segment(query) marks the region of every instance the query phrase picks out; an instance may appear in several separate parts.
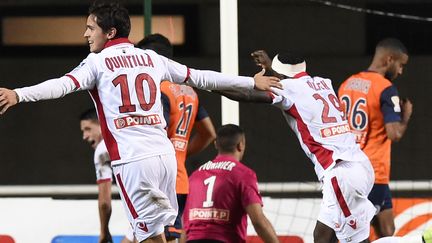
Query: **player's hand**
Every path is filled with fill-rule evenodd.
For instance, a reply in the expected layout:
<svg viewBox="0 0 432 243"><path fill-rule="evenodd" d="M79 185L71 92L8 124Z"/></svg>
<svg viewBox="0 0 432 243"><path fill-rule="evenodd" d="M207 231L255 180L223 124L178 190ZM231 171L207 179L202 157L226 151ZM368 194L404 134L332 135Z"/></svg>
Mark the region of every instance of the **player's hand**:
<svg viewBox="0 0 432 243"><path fill-rule="evenodd" d="M4 88L0 88L0 115L4 114L8 108L17 104L18 102L18 97L15 91L8 89Z"/></svg>
<svg viewBox="0 0 432 243"><path fill-rule="evenodd" d="M271 87L282 89L282 85L279 81L279 78L271 76L264 76L265 71L263 68L263 70L256 74L255 74L254 78L255 82L255 89L264 91L266 90L271 91Z"/></svg>
<svg viewBox="0 0 432 243"><path fill-rule="evenodd" d="M253 52L252 51L251 55L257 66L259 66L264 69L269 70L271 70L271 66L272 62L265 50L257 50Z"/></svg>
<svg viewBox="0 0 432 243"><path fill-rule="evenodd" d="M403 121L408 121L410 118L412 114L413 106L412 102L408 99L406 98L402 98L400 102L402 114L402 117Z"/></svg>

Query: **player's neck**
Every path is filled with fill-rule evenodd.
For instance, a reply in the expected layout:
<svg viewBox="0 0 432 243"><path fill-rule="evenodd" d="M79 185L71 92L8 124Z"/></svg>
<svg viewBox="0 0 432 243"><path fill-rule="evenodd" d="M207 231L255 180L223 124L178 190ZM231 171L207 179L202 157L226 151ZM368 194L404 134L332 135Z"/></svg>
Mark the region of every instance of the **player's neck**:
<svg viewBox="0 0 432 243"><path fill-rule="evenodd" d="M242 157L241 153L235 152L233 153L218 153L218 156L224 156L231 157L238 161L240 161Z"/></svg>
<svg viewBox="0 0 432 243"><path fill-rule="evenodd" d="M378 73L382 75L383 77L386 71L386 67L384 67L380 65L375 65L373 62L368 68L367 70L369 71Z"/></svg>

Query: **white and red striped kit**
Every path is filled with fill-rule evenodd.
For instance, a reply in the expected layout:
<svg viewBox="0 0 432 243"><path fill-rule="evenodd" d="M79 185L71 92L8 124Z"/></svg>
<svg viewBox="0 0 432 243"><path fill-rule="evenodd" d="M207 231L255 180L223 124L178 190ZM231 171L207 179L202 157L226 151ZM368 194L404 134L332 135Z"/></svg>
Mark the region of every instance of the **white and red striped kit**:
<svg viewBox="0 0 432 243"><path fill-rule="evenodd" d="M176 166L173 145L167 137L160 96L160 84L163 79L178 83L185 83L199 88L212 90L221 89L254 88L254 80L250 77L241 77L210 71L195 70L159 55L153 51L136 48L126 39L120 38L108 41L104 49L99 53L92 53L77 67L63 77L46 81L34 86L15 89L19 98L19 102L28 102L62 97L69 93L81 90L88 90L94 101L97 110L104 139L112 162L113 170L122 192L121 196L136 237L140 241L162 232L163 226L169 224L175 219L177 212L177 203L175 189ZM161 210L149 210L149 202L157 206Z"/></svg>
<svg viewBox="0 0 432 243"><path fill-rule="evenodd" d="M305 73L300 73L293 78L282 80L283 90L274 89L273 104L281 109L289 125L295 133L305 153L313 163L317 177L322 183L323 200L318 220L335 230L338 239L342 242L359 242L369 237L369 223L376 211L374 207L367 197L373 185L374 175L371 165L367 157L355 142L355 139L349 128L344 112L334 91L330 80L318 77L312 77Z"/></svg>

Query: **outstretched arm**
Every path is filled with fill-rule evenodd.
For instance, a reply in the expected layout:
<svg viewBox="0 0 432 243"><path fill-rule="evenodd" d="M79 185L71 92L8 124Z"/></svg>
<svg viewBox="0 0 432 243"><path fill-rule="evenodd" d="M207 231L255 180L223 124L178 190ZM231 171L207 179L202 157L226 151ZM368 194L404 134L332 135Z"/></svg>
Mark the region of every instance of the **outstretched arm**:
<svg viewBox="0 0 432 243"><path fill-rule="evenodd" d="M273 94L269 91L260 91L252 89L240 89L238 90L213 90L212 92L225 96L230 99L237 101L253 102L260 103L270 103L271 105L273 98ZM262 71L256 74L255 74L254 78L256 77L263 76L265 71L264 68Z"/></svg>
<svg viewBox="0 0 432 243"><path fill-rule="evenodd" d="M41 100L53 99L62 97L74 91L78 90L78 87L71 78L65 76L55 79L51 79L38 84L33 86L21 88L16 89L12 90L4 88L0 88L0 115L5 113L7 109L15 105L20 102L33 102Z"/></svg>
<svg viewBox="0 0 432 243"><path fill-rule="evenodd" d="M263 76L255 76L254 78L242 76L231 75L213 71L191 69L181 64L163 57L160 57L166 65L167 71L162 78L178 83L188 84L188 85L202 89L209 90L229 90L244 89L271 90L272 87L276 88L280 88L283 86L279 83L279 79L275 77Z"/></svg>
<svg viewBox="0 0 432 243"><path fill-rule="evenodd" d="M239 101L249 102L260 103L267 103L271 104L272 102L272 96L271 92L266 91L246 90L214 90L213 93L217 93L226 97L232 100Z"/></svg>
<svg viewBox="0 0 432 243"><path fill-rule="evenodd" d="M269 221L264 214L261 205L257 203L253 203L255 204L251 204L246 207L246 211L248 215L250 218L255 230L262 240L267 243L278 243L279 241L277 237L276 233L273 227Z"/></svg>
<svg viewBox="0 0 432 243"><path fill-rule="evenodd" d="M19 98L16 92L12 90L4 88L0 88L0 115L4 114L8 109L9 108L17 104L19 100Z"/></svg>

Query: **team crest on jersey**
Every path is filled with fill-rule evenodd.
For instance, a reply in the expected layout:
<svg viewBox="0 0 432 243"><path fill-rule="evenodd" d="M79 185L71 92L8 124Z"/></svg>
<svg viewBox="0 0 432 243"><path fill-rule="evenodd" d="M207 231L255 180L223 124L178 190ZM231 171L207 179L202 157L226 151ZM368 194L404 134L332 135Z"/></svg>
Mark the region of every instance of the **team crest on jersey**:
<svg viewBox="0 0 432 243"><path fill-rule="evenodd" d="M401 112L400 101L399 97L397 96L393 96L392 95L391 100L394 106L394 108L393 106L394 112Z"/></svg>
<svg viewBox="0 0 432 243"><path fill-rule="evenodd" d="M320 131L321 135L321 137L325 138L329 137L346 133L350 131L350 128L348 124L344 124L342 125L338 125L321 129Z"/></svg>
<svg viewBox="0 0 432 243"><path fill-rule="evenodd" d="M86 64L86 60L84 60L76 67L75 67L73 71L75 71L79 69Z"/></svg>

